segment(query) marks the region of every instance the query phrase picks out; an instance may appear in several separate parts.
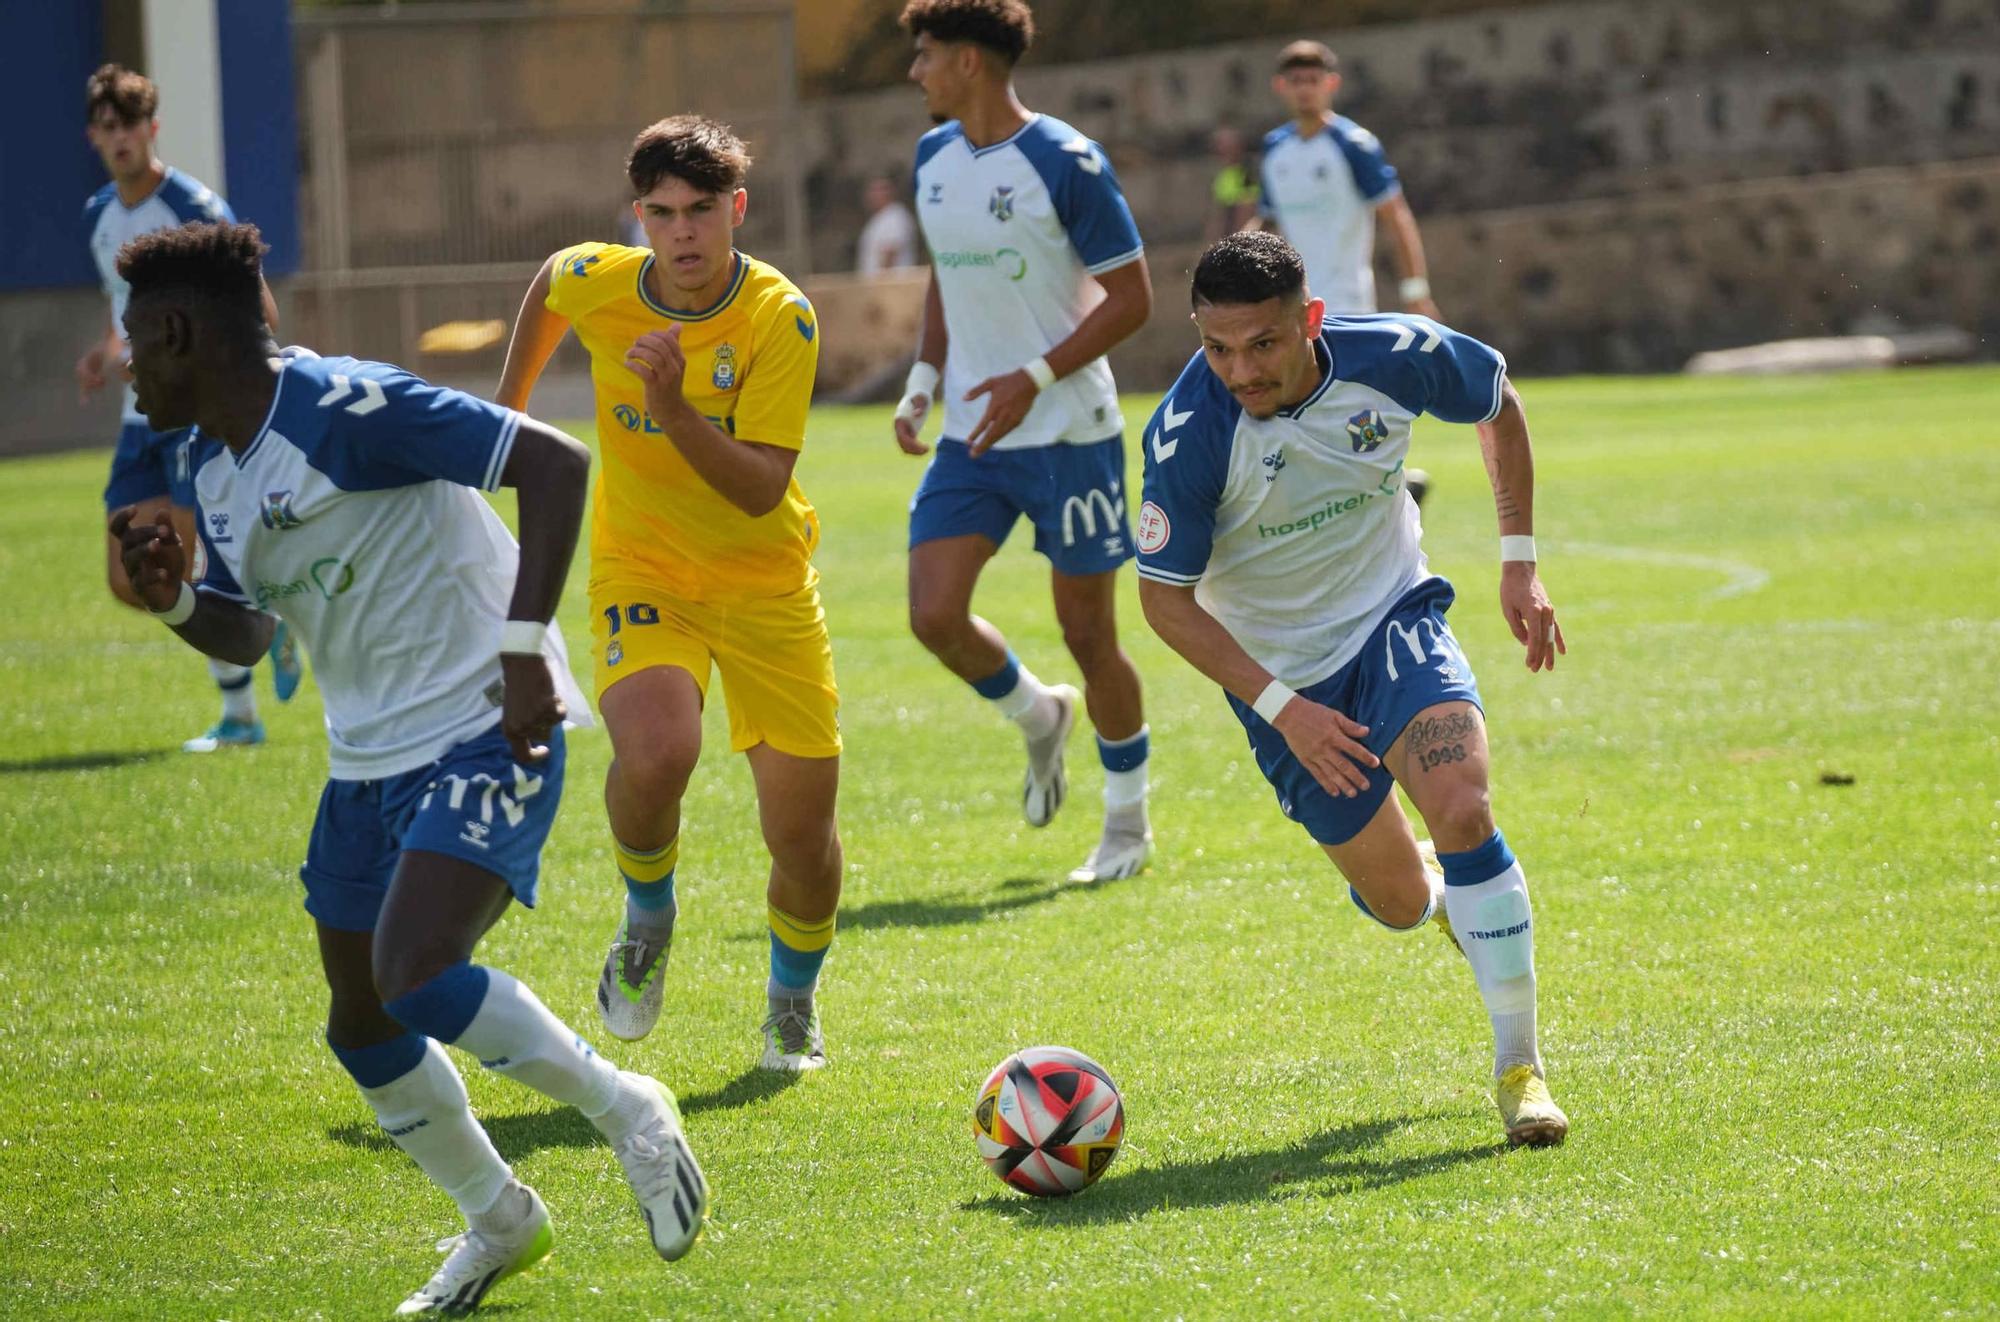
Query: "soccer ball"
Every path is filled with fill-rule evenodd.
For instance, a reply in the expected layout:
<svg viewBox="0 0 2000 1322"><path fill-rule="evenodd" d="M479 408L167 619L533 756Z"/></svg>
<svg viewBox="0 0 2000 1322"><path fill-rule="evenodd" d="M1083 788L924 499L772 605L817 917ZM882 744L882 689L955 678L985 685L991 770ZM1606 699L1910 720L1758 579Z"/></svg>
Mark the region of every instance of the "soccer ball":
<svg viewBox="0 0 2000 1322"><path fill-rule="evenodd" d="M1000 1180L1035 1196L1065 1196L1094 1183L1113 1160L1123 1139L1123 1104L1116 1086L1104 1069L1082 1053L1062 1047L1041 1046L1011 1054L993 1070L979 1091L973 1115L976 1142L982 1159Z"/></svg>

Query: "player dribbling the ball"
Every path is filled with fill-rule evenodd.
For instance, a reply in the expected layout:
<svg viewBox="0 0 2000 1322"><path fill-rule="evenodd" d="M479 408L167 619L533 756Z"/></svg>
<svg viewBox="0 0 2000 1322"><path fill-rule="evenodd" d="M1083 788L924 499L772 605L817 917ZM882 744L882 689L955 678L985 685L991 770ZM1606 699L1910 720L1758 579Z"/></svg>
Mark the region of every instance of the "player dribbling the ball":
<svg viewBox="0 0 2000 1322"><path fill-rule="evenodd" d="M1412 420L1421 413L1478 426L1502 531L1501 607L1534 672L1553 667L1566 642L1536 571L1533 537L1533 465L1524 411L1496 350L1417 315L1326 317L1320 300L1307 298L1303 263L1288 242L1268 233L1238 233L1207 249L1192 275L1193 317L1203 343L1155 414L1146 432L1144 501L1138 521L1141 602L1150 625L1189 663L1223 688L1286 815L1303 825L1347 879L1356 905L1388 928L1411 931L1435 920L1464 950L1493 1025L1497 1100L1510 1142L1560 1143L1569 1123L1548 1093L1537 1043L1532 918L1524 876L1490 812L1486 724L1471 668L1444 618L1454 596L1450 583L1429 571L1404 473ZM1405 789L1431 833L1442 875L1428 868L1394 786Z"/></svg>

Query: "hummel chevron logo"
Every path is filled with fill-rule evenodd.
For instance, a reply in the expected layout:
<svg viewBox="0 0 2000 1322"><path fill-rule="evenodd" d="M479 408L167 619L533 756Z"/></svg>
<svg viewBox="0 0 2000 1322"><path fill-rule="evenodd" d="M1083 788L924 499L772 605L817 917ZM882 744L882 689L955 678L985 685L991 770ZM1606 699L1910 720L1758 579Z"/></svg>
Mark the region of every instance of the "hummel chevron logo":
<svg viewBox="0 0 2000 1322"><path fill-rule="evenodd" d="M1177 430L1195 415L1193 410L1176 413L1173 407L1171 395L1162 405L1161 426L1152 443L1153 454L1157 462L1165 462L1177 451L1179 439L1167 440L1167 433Z"/></svg>
<svg viewBox="0 0 2000 1322"><path fill-rule="evenodd" d="M1078 155L1078 166L1089 174L1095 176L1101 173L1102 163L1089 140L1081 136L1063 145L1061 150Z"/></svg>
<svg viewBox="0 0 2000 1322"><path fill-rule="evenodd" d="M358 389L363 397L345 404L345 411L357 416L364 416L386 406L387 401L381 386L371 379L364 378L356 382L341 374L335 374L330 377L333 386L316 401L319 407L330 408L340 404Z"/></svg>

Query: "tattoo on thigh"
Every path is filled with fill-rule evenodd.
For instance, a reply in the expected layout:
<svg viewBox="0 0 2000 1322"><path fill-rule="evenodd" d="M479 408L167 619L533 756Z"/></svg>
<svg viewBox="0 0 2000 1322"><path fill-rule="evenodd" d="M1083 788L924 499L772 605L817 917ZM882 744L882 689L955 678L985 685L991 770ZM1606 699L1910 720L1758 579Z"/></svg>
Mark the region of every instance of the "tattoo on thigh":
<svg viewBox="0 0 2000 1322"><path fill-rule="evenodd" d="M1478 724L1473 714L1468 711L1430 718L1419 718L1410 724L1405 737L1408 756L1418 770L1428 771L1440 766L1463 761L1470 755L1469 746L1478 732Z"/></svg>

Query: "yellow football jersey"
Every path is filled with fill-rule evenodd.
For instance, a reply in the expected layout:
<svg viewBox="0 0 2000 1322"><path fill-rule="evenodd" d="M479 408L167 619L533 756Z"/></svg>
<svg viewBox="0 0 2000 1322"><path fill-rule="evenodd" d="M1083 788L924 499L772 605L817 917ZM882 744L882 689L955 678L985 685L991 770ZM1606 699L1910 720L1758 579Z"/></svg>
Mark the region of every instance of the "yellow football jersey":
<svg viewBox="0 0 2000 1322"><path fill-rule="evenodd" d="M592 511L592 580L649 581L691 601L776 596L797 591L815 580L810 560L819 536L817 516L794 477L777 509L754 518L731 503L694 470L646 411L643 381L624 362L640 335L678 323L688 364L682 391L689 403L728 433L743 440L795 450L802 448L818 353L816 314L796 286L774 267L738 252L730 286L713 306L693 313L667 310L649 295L644 279L654 260L650 249L592 242L557 253L546 306L569 321L591 358L601 462Z"/></svg>

